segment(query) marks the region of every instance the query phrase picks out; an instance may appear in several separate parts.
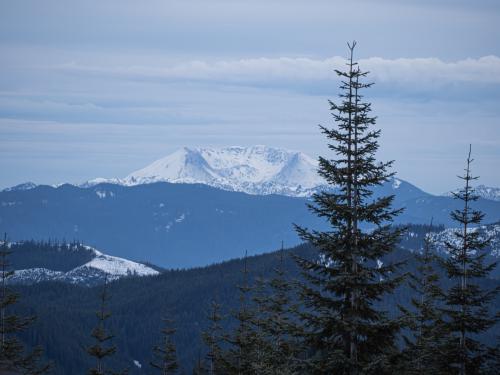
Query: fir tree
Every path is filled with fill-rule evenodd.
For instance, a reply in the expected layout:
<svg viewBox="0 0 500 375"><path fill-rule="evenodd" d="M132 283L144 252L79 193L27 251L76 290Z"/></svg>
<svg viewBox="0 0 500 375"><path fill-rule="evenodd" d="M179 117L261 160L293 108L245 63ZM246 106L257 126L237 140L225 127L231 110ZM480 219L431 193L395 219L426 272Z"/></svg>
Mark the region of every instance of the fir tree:
<svg viewBox="0 0 500 375"><path fill-rule="evenodd" d="M448 278L457 283L446 292L444 313L446 318L445 327L449 335L444 349L443 361L448 364L460 375L481 373L486 371L485 367L489 361L488 355L489 350L473 336L486 331L498 321L498 317L491 316L488 310L490 303L500 289L482 290L479 284L480 280L486 277L495 267L497 263L485 264L486 248L490 242L490 238L483 238L477 228L480 224L484 216L482 212L473 208L472 203L478 199L471 184L478 178L471 175L471 149L470 147L464 175L458 177L464 181L464 187L452 195L463 203L463 208L452 211L451 218L460 225L460 229L454 232L455 241L449 241L445 243L450 255L444 263Z"/></svg>
<svg viewBox="0 0 500 375"><path fill-rule="evenodd" d="M374 305L384 294L391 293L402 279L393 275L398 265L392 264L377 265L377 261L393 250L401 231L392 229L390 223L399 210L390 209L394 196L375 198L371 195L373 188L388 181L394 174L386 172L393 162L377 163L375 158L380 130L370 130L376 119L370 116L371 104L363 101L361 90L371 87L371 83L362 83L368 73L360 70L357 63L353 61L353 53L356 43L348 44L350 53L347 71L335 71L341 79L341 104L330 101L332 114L337 126L331 129L319 126L329 141L328 147L335 155L335 159L319 158L319 173L333 189L313 195L314 204L309 206L312 212L328 221L331 230L322 232L295 227L302 239L314 245L319 250L319 260L297 259L306 281L301 284L300 296L305 308L300 314L304 327L303 338L310 351L310 356L305 363L305 372L312 374L338 374L385 373L388 365L388 354L394 350L394 338L399 329L400 323L389 318L386 312L377 309ZM361 231L361 223L370 227L370 231Z"/></svg>
<svg viewBox="0 0 500 375"><path fill-rule="evenodd" d="M106 321L111 317L111 313L107 308L107 302L109 301L110 297L108 293L108 283L106 277L104 283L100 296L100 307L96 314L98 321L97 326L92 330L91 335L95 342L94 345L87 348L87 353L96 360L96 365L88 371L89 375L123 374L126 371L120 372L115 372L107 368L105 361L107 359L116 353L116 347L110 343L114 336L106 327Z"/></svg>
<svg viewBox="0 0 500 375"><path fill-rule="evenodd" d="M175 345L172 339L172 335L176 332L172 327L173 323L171 319L163 318L163 327L161 330L162 336L162 340L161 344L155 346L153 349L155 359L150 363L152 367L159 371L163 375L168 375L177 373L178 365Z"/></svg>
<svg viewBox="0 0 500 375"><path fill-rule="evenodd" d="M251 329L252 351L250 352L252 357L252 374L272 374L277 367L277 363L273 363L273 350L275 347L273 339L269 334L267 320L270 316L269 308L268 304L270 296L268 288L268 281L261 275L256 278L255 284L252 288L251 293L251 298L253 302L253 306L251 310Z"/></svg>
<svg viewBox="0 0 500 375"><path fill-rule="evenodd" d="M406 345L403 355L403 369L404 374L429 375L446 373L447 367L442 365L440 349L445 336L442 313L440 307L443 296L439 283L439 277L433 266L438 263L438 259L434 252L431 234L432 220L428 232L424 239L422 253L414 255L418 261L417 274L410 274L409 284L415 293L411 301L411 309L400 307L406 318L408 327L413 337L403 336Z"/></svg>
<svg viewBox="0 0 500 375"><path fill-rule="evenodd" d="M0 252L0 337L0 373L6 373L30 375L46 374L50 368L50 364L41 364L40 362L43 352L39 346L29 353L25 354L25 350L24 346L15 334L25 330L35 319L35 317L21 317L9 311L12 306L17 303L19 299L19 295L12 291L8 285L8 280L14 275L14 271L9 270L10 264L7 258L11 253L7 240L7 236L5 233Z"/></svg>
<svg viewBox="0 0 500 375"><path fill-rule="evenodd" d="M202 359L201 353L199 352L197 361L193 369L193 375L208 375L209 373L206 362Z"/></svg>
<svg viewBox="0 0 500 375"><path fill-rule="evenodd" d="M294 326L292 319L291 311L293 308L291 298L293 287L290 281L285 278L284 255L283 243L279 255L279 265L274 270L275 275L270 281L266 282L261 281L260 286L256 288L258 292L254 299L259 307L259 313L256 317L255 324L259 339L258 345L263 349L263 358L261 362L264 365L259 369L258 373L265 375L292 374L296 373L296 357L298 354L300 345L294 339L293 332Z"/></svg>
<svg viewBox="0 0 500 375"><path fill-rule="evenodd" d="M214 375L221 372L222 350L220 345L223 337L221 322L222 316L220 311L221 307L219 303L214 299L211 304L211 309L208 316L210 323L210 325L207 331L203 333L203 339L208 349L207 355L208 365L208 375Z"/></svg>
<svg viewBox="0 0 500 375"><path fill-rule="evenodd" d="M237 326L231 334L224 335L223 340L226 347L222 355L220 365L222 374L233 375L233 374L244 375L255 374L255 364L259 365L258 360L258 356L257 337L254 329L255 313L251 304L251 295L252 287L249 285L247 263L247 256L245 255L242 284L238 286L240 292L239 301L239 310L233 315L237 322Z"/></svg>

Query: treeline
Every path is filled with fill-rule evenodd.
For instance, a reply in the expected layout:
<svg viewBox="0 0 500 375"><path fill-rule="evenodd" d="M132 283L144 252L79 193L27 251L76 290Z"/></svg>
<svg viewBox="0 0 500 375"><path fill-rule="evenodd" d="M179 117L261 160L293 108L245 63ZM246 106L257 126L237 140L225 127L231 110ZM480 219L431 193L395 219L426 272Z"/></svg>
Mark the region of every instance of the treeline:
<svg viewBox="0 0 500 375"><path fill-rule="evenodd" d="M242 285L244 262L242 258L198 269L178 271L169 271L156 277L122 279L108 284L108 293L111 297L107 304L112 314L105 325L114 335L112 342L117 348L117 353L107 360L108 367L118 369L129 368L129 374L151 374L149 363L152 359L152 349L161 339L161 318L167 316L174 321L172 326L177 331L171 336L176 346L180 374L191 374L199 359L206 361L207 346L201 343L201 332L208 332L210 325L209 315L212 300L215 295L223 318L220 323L224 332L231 332L235 327L236 322L229 314L239 309L239 291L234 285ZM46 355L54 364L51 372L58 375L75 374L84 374L95 364L84 349L92 344L91 332L97 321L95 313L99 308L99 295L102 291L101 287L90 288L60 283L43 283L29 286L16 286L16 290L22 297L15 311L19 314L36 314L38 318L28 331L19 334L20 339L33 346L43 345ZM274 276L274 270L281 267L279 252L249 257L246 260L250 285L255 285L259 276L270 281ZM299 278L299 271L292 257L313 258L316 251L309 244L284 251L283 267L287 281ZM404 282L393 294L386 296L376 305L393 316L399 315L398 306L410 306L409 298L414 294ZM398 248L386 261L407 261L400 273L417 273L415 254ZM493 346L500 331L498 326L479 337L482 342ZM444 290L455 283L444 277L444 270L436 269L441 272L440 283ZM493 288L500 284L490 279L485 279L483 288ZM141 363L142 369L135 366L134 359ZM500 301L496 299L496 307ZM415 249L420 249L421 243ZM414 231L413 225L409 230Z"/></svg>
<svg viewBox="0 0 500 375"><path fill-rule="evenodd" d="M10 244L9 262L13 269L45 268L56 271L67 272L81 265L90 261L94 256L93 251L89 249L80 242L75 240L67 242L63 239L60 243L57 239L47 241L31 240L13 243Z"/></svg>
<svg viewBox="0 0 500 375"><path fill-rule="evenodd" d="M0 374L10 375L23 374L35 375L47 373L50 368L50 364L42 363L42 358L43 352L41 346L27 351L16 334L24 330L32 323L35 318L34 316L23 317L13 313L10 309L18 302L19 296L9 287L8 282L9 278L13 276L14 272L10 270L10 265L8 257L11 253L7 240L7 236L5 233L0 251Z"/></svg>
<svg viewBox="0 0 500 375"><path fill-rule="evenodd" d="M287 273L283 251L270 279L250 274L246 258L239 283L227 288L238 288L238 305L228 318L224 316L219 296L214 297L207 317L209 324L202 334L206 346L193 365L193 374L349 374L497 374L500 370L499 347L479 342L478 335L487 331L497 323L500 317L492 303L500 288L484 288L483 282L497 264L484 261L489 240L481 237L475 228L482 222L483 214L475 209L470 149L462 179L463 187L455 195L463 207L450 214L461 230L454 233L455 239L445 244L450 254L446 259L435 258L429 236L418 258L418 267L410 274L403 273L404 261L393 257L404 228L392 226L392 221L402 210L392 207L393 196L372 197L373 188L391 179L391 162L376 162L380 131L372 129L376 119L371 114L371 104L364 101L362 92L371 86L353 58L355 43L348 47L350 52L346 71L337 71L341 83L340 103L330 102L335 128L321 127L334 158L319 158L319 174L336 189L315 194L309 207L312 212L327 221L331 229L322 231L296 226L299 236L316 250L313 257L293 256L301 275L292 279ZM108 286L106 282L102 290L94 328L89 334L89 345L82 345L81 352L94 360L87 373L97 375L127 372L113 363L113 356L121 349L114 345L108 323L113 317L109 304ZM152 343L151 363L138 364L144 373L174 374L179 372L175 342L175 323L171 319L172 313L166 308L158 342ZM411 306L402 306L396 314L382 303L387 296L395 295L404 283L412 289ZM16 362L9 363L3 345L0 358L17 371ZM146 307L136 321L148 319ZM449 286L444 289L440 277L444 274ZM229 318L232 324L222 324ZM371 230L360 230L368 225Z"/></svg>

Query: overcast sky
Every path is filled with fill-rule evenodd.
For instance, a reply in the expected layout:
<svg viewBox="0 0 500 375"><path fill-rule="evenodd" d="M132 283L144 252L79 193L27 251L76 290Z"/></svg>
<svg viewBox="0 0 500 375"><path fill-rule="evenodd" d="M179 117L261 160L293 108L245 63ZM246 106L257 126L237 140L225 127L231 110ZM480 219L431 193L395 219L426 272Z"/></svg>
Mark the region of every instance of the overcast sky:
<svg viewBox="0 0 500 375"><path fill-rule="evenodd" d="M500 2L493 0L396 0L392 1L252 0L74 1L0 0L0 188L27 181L42 183L80 182L97 177L122 177L183 146L221 146L262 144L304 151L312 156L329 155L317 124L332 125L327 99L335 100L339 92L334 70L343 67L347 41L358 40L356 54L362 69L368 70L375 86L365 92L382 131L380 159L395 159L397 175L432 193L441 193L459 185L456 175L462 172L469 142L473 144L474 171L485 185L500 186Z"/></svg>

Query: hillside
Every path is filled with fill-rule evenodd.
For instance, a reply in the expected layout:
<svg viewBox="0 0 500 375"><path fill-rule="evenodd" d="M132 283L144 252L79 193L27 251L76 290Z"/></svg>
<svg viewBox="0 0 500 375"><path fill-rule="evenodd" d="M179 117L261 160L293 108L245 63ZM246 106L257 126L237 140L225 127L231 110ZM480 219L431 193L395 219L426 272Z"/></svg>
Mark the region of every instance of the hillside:
<svg viewBox="0 0 500 375"><path fill-rule="evenodd" d="M107 255L91 247L76 243L67 244L49 243L30 241L26 241L18 243L8 243L10 253L9 258L10 266L15 272L10 282L16 284L31 284L46 281L56 281L87 286L101 285L105 279L112 281L125 277L138 277L158 275L159 271L146 265L121 258Z"/></svg>
<svg viewBox="0 0 500 375"><path fill-rule="evenodd" d="M211 300L215 297L223 306L225 315L238 307L238 293L235 286L241 283L243 264L241 258L207 267L188 270L172 270L155 277L122 279L109 284L112 297L110 308L113 313L110 324L119 350L115 358L116 368L130 367L131 375L147 373L151 348L158 338L161 317L167 315L175 320L177 331L175 338L182 367L189 373L191 364L204 353L199 334L208 326L206 318ZM95 323L95 310L98 304L99 287L89 288L62 283L41 283L30 286L19 286L18 289L22 295L21 310L34 312L39 316L36 326L25 334L25 338L33 343L43 343L48 357L55 360L60 366L54 375L72 374L80 375L90 363L82 348L89 343L89 333ZM247 263L252 280L259 275L268 279L279 262L277 252L248 258ZM315 256L312 247L303 245L286 252L285 263L288 279L300 277L297 268L289 256L292 252L303 257ZM397 312L397 304L407 304L412 293L406 286L402 286L391 296L380 303L393 314ZM406 260L407 264L400 272L415 271L415 262L411 251L399 249L381 262ZM497 329L483 336L483 340L492 342ZM484 287L500 286L500 281L486 280ZM134 360L144 365L142 369L134 366ZM449 286L449 281L443 279L443 286ZM76 320L80 321L77 327L72 323ZM226 326L232 321L225 321Z"/></svg>
<svg viewBox="0 0 500 375"><path fill-rule="evenodd" d="M31 238L38 240L61 239L76 240L98 249L104 249L110 255L141 262L145 261L167 268L202 266L240 256L247 251L250 255L273 250L282 240L290 246L297 245L301 242L293 228L293 223L312 228L325 228L325 223L307 210L308 199L275 195L253 195L223 190L199 184L176 184L161 182L132 186L101 184L85 188L68 185L57 187L39 186L26 190L0 191L0 232L7 232L14 242ZM397 223L416 223L427 224L432 216L436 224L453 225L449 217L449 212L461 204L452 198L433 196L402 180L393 180L375 190L375 196L395 194L394 207L405 207L403 214L397 217ZM486 213L485 222L496 222L500 220L500 202L481 199L474 206Z"/></svg>

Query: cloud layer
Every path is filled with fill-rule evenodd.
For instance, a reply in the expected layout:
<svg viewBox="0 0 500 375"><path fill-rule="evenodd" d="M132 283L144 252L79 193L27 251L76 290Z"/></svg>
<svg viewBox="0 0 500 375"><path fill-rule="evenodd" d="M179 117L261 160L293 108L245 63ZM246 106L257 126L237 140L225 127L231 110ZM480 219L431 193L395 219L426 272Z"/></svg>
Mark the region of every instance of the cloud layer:
<svg viewBox="0 0 500 375"><path fill-rule="evenodd" d="M263 144L303 150L313 156L326 151L325 141L317 130L317 123L332 124L326 100L337 98L339 81L333 70L345 68L346 41L355 39L359 42L356 53L362 69L370 71L369 80L377 83L365 93L383 130L381 159L396 159L400 176L438 193L455 187L455 174L462 170L463 152L469 142L473 142L478 171L484 183L500 185L498 170L500 162L500 75L500 3L496 0L356 0L345 2L326 0L150 0L146 5L135 0L45 0L0 1L0 171L0 188L24 181L47 182L78 181L99 176L123 176L184 145L214 146Z"/></svg>
<svg viewBox="0 0 500 375"><path fill-rule="evenodd" d="M297 58L286 57L276 58L261 57L248 59L212 61L195 60L166 66L116 65L111 66L84 64L76 62L66 63L53 68L57 70L117 77L127 79L144 79L204 81L218 83L258 85L266 84L270 86L285 84L289 85L306 83L312 85L337 79L333 69L346 70L346 60L341 57L333 57L325 59ZM360 68L371 73L370 79L375 82L386 83L410 84L433 88L440 84L458 83L491 84L500 84L500 58L496 56L487 56L475 59L470 58L453 62L446 62L436 58L412 58L387 59L376 57L358 60Z"/></svg>

